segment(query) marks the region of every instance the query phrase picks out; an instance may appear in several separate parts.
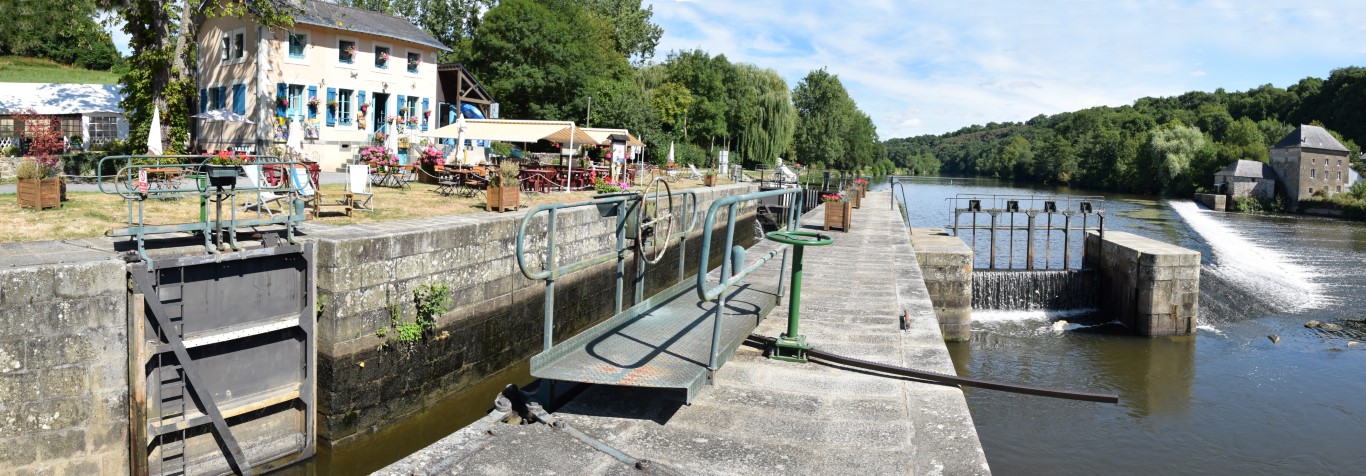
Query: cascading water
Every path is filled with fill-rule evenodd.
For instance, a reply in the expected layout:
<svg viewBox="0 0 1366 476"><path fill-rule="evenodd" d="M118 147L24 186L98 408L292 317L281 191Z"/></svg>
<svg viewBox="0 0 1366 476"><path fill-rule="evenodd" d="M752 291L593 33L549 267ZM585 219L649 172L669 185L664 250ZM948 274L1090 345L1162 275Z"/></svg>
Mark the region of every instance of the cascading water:
<svg viewBox="0 0 1366 476"><path fill-rule="evenodd" d="M974 270L972 274L973 284L972 309L1011 310L1068 310L1094 308L1096 304L1096 273L1091 270L1073 270L1018 271L998 271Z"/></svg>

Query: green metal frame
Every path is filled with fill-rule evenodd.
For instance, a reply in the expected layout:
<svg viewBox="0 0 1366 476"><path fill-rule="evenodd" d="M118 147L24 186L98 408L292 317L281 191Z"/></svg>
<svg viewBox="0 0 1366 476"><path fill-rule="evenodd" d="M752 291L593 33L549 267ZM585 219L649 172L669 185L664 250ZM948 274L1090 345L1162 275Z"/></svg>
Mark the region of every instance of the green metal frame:
<svg viewBox="0 0 1366 476"><path fill-rule="evenodd" d="M616 314L623 311L624 291L625 261L629 247L626 242L628 223L639 211L641 201L657 198L653 195L630 193L612 195L575 203L542 205L529 210L521 221L516 239L516 256L519 269L528 279L545 281L543 351L549 351L553 345L555 281L563 276L614 260L616 261ZM580 208L597 207L601 216L616 216L616 245L614 251L579 260L573 263L560 265L557 260L556 236L558 231L558 215L561 210ZM686 226L664 238L666 242L678 239L680 256L678 271L680 281L685 277L686 237L697 225L698 201L695 191L686 190L672 193L683 197L681 216L687 220ZM527 264L526 241L529 225L534 217L546 212L545 253L540 260L541 268L534 270ZM638 259L634 284L635 289L634 304L640 304L644 299L644 280L646 264L644 259Z"/></svg>
<svg viewBox="0 0 1366 476"><path fill-rule="evenodd" d="M296 243L294 235L297 228L304 220L304 201L300 199L290 180L283 180L280 186L234 187L210 187L206 181L190 180L191 187L150 188L144 193L137 189L138 178L143 171L154 169L172 169L185 171L187 177L213 156L203 155L121 155L103 157L97 165L98 187L101 192L123 197L127 205L127 227L109 230L105 235L113 237L129 236L136 240L136 256L151 264L145 245L147 235L173 233L198 233L203 236L206 253L219 254L220 250L213 241L226 233L228 246L234 251L242 251L237 239L237 228L270 225L285 225L287 242ZM146 225L144 212L146 200L183 198L198 197L200 205L200 218L197 222L163 225ZM278 193L290 197L286 212L275 216L263 214L259 206L254 216L237 217L239 194L254 197L262 192ZM253 165L275 165L288 168L299 164L272 156L247 155ZM224 218L223 205L226 201L230 206L228 217ZM210 215L208 204L212 202L217 205Z"/></svg>
<svg viewBox="0 0 1366 476"><path fill-rule="evenodd" d="M776 256L782 255L778 283L778 295L782 295L782 272L786 267L788 244L782 244L766 253L751 264L746 265L743 248L734 245L736 218L739 204L772 196L793 195L788 210L787 230L797 230L805 194L802 188L786 188L727 197L713 201L703 222L703 233L699 267L696 279L696 293L701 300L714 300L718 317L725 308L725 296L728 289L738 284L748 275ZM723 259L717 285L708 287L708 260L715 221L722 207L726 208L725 249L731 251L731 259ZM709 375L713 375L722 362L720 354L721 322L719 318L714 320L711 347L708 364Z"/></svg>

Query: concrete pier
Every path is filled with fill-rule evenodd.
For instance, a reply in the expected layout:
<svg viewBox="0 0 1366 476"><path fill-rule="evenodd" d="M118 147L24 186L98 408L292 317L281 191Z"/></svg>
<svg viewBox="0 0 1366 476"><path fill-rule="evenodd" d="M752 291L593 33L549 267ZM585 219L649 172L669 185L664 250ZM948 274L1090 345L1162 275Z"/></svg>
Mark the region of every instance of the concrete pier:
<svg viewBox="0 0 1366 476"><path fill-rule="evenodd" d="M1197 323L1201 256L1199 252L1124 232L1109 231L1103 237L1094 231L1086 236L1084 256L1086 267L1098 270L1100 274L1099 301L1104 312L1119 321L1139 335L1148 336L1186 335L1194 334Z"/></svg>
<svg viewBox="0 0 1366 476"><path fill-rule="evenodd" d="M943 229L933 228L915 228L910 231L911 242L919 265L923 272L925 283L932 301L941 332L947 342L962 342L970 339L973 290L973 251L958 237L951 235Z"/></svg>
<svg viewBox="0 0 1366 476"><path fill-rule="evenodd" d="M826 364L774 362L752 348L743 347L689 406L673 395L655 389L591 386L552 415L631 458L646 460L647 474L986 474L990 472L961 389L955 387L879 376ZM833 233L835 244L805 250L801 332L815 348L866 360L950 374L955 372L906 229L896 211L872 207L855 211L851 233ZM637 474L639 470L550 426L538 424L516 426L483 419L382 470L377 474ZM757 334L776 337L786 327L786 309L780 305L755 329ZM750 276L750 281L777 279L776 260ZM819 229L824 210L818 207L803 218L804 229ZM869 192L871 204L887 199L886 192ZM751 257L773 245L763 241L750 250ZM902 313L909 314L909 329L901 330Z"/></svg>

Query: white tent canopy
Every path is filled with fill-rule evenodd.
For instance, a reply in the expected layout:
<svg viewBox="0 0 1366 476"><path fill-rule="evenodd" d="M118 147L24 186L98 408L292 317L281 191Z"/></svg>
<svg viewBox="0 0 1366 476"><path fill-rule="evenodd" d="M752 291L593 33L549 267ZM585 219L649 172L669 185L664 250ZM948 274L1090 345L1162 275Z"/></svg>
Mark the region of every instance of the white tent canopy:
<svg viewBox="0 0 1366 476"><path fill-rule="evenodd" d="M627 146L643 147L644 143L631 134L625 129L597 128L581 128L585 133L594 139L594 143L601 145L606 145L610 143L610 136L616 134L624 135L628 137Z"/></svg>
<svg viewBox="0 0 1366 476"><path fill-rule="evenodd" d="M466 119L463 139L527 143L534 143L541 140L564 143L589 144L597 143L595 139L569 121L507 120L493 119ZM425 134L431 137L456 139L460 136L458 124L451 124Z"/></svg>

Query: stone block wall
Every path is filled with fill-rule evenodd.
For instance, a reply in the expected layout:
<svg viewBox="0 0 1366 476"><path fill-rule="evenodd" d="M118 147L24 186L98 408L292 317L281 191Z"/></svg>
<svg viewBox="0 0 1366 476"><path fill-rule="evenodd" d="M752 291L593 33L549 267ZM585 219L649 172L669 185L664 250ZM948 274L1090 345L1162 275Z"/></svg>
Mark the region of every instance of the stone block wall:
<svg viewBox="0 0 1366 476"><path fill-rule="evenodd" d="M952 342L968 341L971 336L971 319L973 290L972 279L973 252L960 238L950 235L942 229L911 229L911 243L924 278L944 340Z"/></svg>
<svg viewBox="0 0 1366 476"><path fill-rule="evenodd" d="M1201 253L1173 245L1123 232L1110 231L1105 233L1103 241L1098 233L1092 232L1086 236L1084 259L1087 267L1097 270L1100 274L1099 300L1102 310L1142 336L1191 335L1197 324Z"/></svg>
<svg viewBox="0 0 1366 476"><path fill-rule="evenodd" d="M125 263L105 257L72 261L72 250L61 254L64 244L53 242L49 248L67 261L33 262L29 243L0 244L0 474L120 474L128 471L127 441L128 415L127 392L127 301Z"/></svg>
<svg viewBox="0 0 1366 476"><path fill-rule="evenodd" d="M1228 195L1217 194L1195 193L1195 200L1209 209L1215 211L1226 211L1227 207Z"/></svg>
<svg viewBox="0 0 1366 476"><path fill-rule="evenodd" d="M525 212L503 214L487 213L340 227L309 233L318 244L317 281L321 311L318 316L318 434L324 445L339 445L384 428L541 351L542 342L544 281L526 279L516 265L515 238ZM554 337L557 342L614 314L616 261L610 261L556 280ZM615 219L601 218L592 206L558 213L556 243L559 265L613 251ZM437 331L417 342L397 342L390 321L413 322L417 313L413 291L423 284L445 284L451 288L452 309L437 319ZM646 268L646 296L677 281L679 254L675 245L661 263ZM528 255L540 256L545 248L546 224L544 212L528 224ZM750 185L697 189L702 217L715 198L754 191ZM737 244L747 247L753 243L754 206L743 207L737 226ZM700 237L694 236L687 244L686 270L691 274L697 268ZM627 260L624 307L632 304L634 261ZM711 266L718 265L723 242L712 245ZM528 259L529 268L540 269L539 258Z"/></svg>

